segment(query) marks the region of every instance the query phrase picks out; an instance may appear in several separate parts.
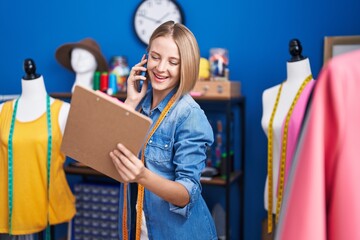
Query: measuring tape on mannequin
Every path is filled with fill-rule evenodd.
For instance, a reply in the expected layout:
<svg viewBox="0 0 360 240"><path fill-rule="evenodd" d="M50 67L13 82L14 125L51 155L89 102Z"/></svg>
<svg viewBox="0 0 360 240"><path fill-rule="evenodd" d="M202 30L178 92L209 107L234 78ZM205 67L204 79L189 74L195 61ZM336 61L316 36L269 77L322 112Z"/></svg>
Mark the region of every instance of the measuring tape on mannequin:
<svg viewBox="0 0 360 240"><path fill-rule="evenodd" d="M138 184L137 208L136 213L136 240L140 240L141 233L142 217L143 208L144 192L144 187L140 184ZM145 165L145 149L148 142L159 126L171 108L174 103L176 99L176 94L172 96L172 97L169 101L160 115L159 118L155 124L147 138L146 143L143 148L141 154L141 160ZM122 227L123 225L123 238L124 240L128 240L127 223L127 188L128 184L125 184L124 187L123 220Z"/></svg>
<svg viewBox="0 0 360 240"><path fill-rule="evenodd" d="M9 212L8 219L9 231L9 235L12 235L12 224L13 202L13 137L16 118L18 103L19 98L15 102L14 108L12 116L9 135L8 140L8 200ZM48 94L47 97L46 107L47 125L48 132L47 147L47 196L48 204L50 204L49 190L50 184L50 176L52 148L52 130L51 117L50 102L50 98ZM49 214L49 210L47 213L47 217L46 240L50 240L50 235Z"/></svg>
<svg viewBox="0 0 360 240"><path fill-rule="evenodd" d="M278 223L279 215L283 196L284 186L285 169L287 146L288 131L290 119L296 104L302 92L307 84L312 79L312 75L309 75L303 82L296 94L293 100L289 110L286 116L283 135L282 142L281 156L280 165L280 174L277 198L276 212L275 219L276 223ZM282 89L283 83L282 83L279 88L270 120L268 127L268 215L268 233L271 233L273 229L273 218L272 214L273 204L273 160L273 122L274 118L278 105Z"/></svg>

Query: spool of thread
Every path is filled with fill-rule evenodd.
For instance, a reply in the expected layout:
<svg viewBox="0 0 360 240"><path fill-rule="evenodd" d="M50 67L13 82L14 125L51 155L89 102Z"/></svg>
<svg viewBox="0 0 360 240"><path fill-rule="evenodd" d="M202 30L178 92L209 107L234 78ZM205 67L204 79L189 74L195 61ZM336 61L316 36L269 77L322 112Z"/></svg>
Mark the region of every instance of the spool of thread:
<svg viewBox="0 0 360 240"><path fill-rule="evenodd" d="M222 144L222 134L221 133L217 133L216 136L216 142L218 146L221 146Z"/></svg>
<svg viewBox="0 0 360 240"><path fill-rule="evenodd" d="M220 174L222 177L226 177L227 164L229 164L228 162L227 155L226 153L222 153L221 156Z"/></svg>
<svg viewBox="0 0 360 240"><path fill-rule="evenodd" d="M223 130L222 121L220 120L218 120L217 123L217 130L220 134Z"/></svg>
<svg viewBox="0 0 360 240"><path fill-rule="evenodd" d="M105 92L106 94L108 87L108 73L106 72L102 72L100 78L100 91Z"/></svg>
<svg viewBox="0 0 360 240"><path fill-rule="evenodd" d="M94 75L93 82L93 89L95 90L99 90L100 88L100 76L102 74L98 71L96 71Z"/></svg>
<svg viewBox="0 0 360 240"><path fill-rule="evenodd" d="M116 94L117 92L117 75L113 73L109 74L109 87L107 91L108 94L111 95Z"/></svg>
<svg viewBox="0 0 360 240"><path fill-rule="evenodd" d="M220 169L221 159L221 150L219 146L216 146L215 150L216 164L215 162L216 167Z"/></svg>

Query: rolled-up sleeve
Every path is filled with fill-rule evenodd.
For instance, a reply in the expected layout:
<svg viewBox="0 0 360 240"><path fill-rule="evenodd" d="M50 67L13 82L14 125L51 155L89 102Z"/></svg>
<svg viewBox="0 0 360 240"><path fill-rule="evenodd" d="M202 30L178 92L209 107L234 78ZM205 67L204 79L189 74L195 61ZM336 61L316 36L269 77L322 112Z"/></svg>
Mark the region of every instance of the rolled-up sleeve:
<svg viewBox="0 0 360 240"><path fill-rule="evenodd" d="M200 182L201 172L205 166L206 154L207 148L212 145L214 138L212 127L203 111L199 108L193 107L183 119L180 119L176 128L174 147L175 152L173 162L175 166L175 181L183 185L188 191L190 198L189 202L185 207L180 207L170 204L170 211L180 214L187 218L190 216L192 207L200 197L202 188Z"/></svg>

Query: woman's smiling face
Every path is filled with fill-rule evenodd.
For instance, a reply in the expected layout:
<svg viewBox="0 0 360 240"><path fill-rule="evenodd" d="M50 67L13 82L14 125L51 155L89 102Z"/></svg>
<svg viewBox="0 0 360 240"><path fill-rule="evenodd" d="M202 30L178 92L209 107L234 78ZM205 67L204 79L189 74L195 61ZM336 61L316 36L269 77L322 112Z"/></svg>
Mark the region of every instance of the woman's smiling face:
<svg viewBox="0 0 360 240"><path fill-rule="evenodd" d="M180 78L180 56L178 48L171 36L162 36L157 38L152 41L148 56L147 68L151 83L154 93L162 95L164 97L175 87L179 84Z"/></svg>

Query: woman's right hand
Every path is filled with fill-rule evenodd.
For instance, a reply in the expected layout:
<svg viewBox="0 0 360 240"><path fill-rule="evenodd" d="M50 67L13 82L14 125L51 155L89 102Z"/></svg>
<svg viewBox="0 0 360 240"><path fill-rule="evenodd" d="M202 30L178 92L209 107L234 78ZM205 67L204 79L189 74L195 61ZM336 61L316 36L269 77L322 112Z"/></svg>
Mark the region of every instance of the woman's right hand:
<svg viewBox="0 0 360 240"><path fill-rule="evenodd" d="M144 54L141 61L137 64L133 66L129 74L129 76L127 80L127 97L125 101L125 103L135 109L145 95L146 91L148 87L148 81L146 77L141 75L142 72L148 70L143 66L147 63L146 55ZM140 80L143 80L143 84L140 92L138 91L140 83Z"/></svg>

